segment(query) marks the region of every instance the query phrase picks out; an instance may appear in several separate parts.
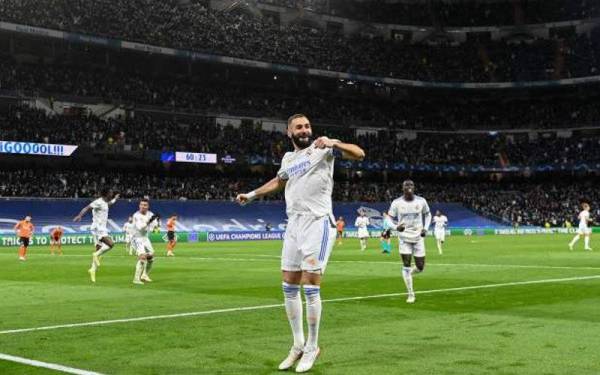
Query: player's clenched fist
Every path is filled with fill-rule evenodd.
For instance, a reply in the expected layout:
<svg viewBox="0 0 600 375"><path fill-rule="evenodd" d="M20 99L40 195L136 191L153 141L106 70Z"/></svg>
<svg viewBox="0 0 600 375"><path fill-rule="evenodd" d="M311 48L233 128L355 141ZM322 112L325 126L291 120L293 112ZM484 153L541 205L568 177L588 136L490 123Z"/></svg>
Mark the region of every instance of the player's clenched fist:
<svg viewBox="0 0 600 375"><path fill-rule="evenodd" d="M338 142L340 141L331 139L325 136L316 139L314 143L316 147L321 149L326 148L331 148L333 147L335 143L340 143Z"/></svg>
<svg viewBox="0 0 600 375"><path fill-rule="evenodd" d="M236 200L240 205L244 205L249 203L253 200L255 199L256 194L254 191L246 194L239 194L236 196Z"/></svg>

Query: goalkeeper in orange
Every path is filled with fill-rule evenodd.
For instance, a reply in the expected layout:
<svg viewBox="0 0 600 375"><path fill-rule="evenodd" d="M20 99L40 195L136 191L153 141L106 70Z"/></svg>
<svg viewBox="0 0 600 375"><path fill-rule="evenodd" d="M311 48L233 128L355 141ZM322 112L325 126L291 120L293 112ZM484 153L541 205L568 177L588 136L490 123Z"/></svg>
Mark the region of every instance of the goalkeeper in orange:
<svg viewBox="0 0 600 375"><path fill-rule="evenodd" d="M168 241L167 246L167 256L174 256L174 255L173 251L176 245L176 239L175 230L177 218L178 218L176 214L173 214L168 220L166 224L167 230L167 237Z"/></svg>
<svg viewBox="0 0 600 375"><path fill-rule="evenodd" d="M55 255L55 250L57 247L59 255L63 255L61 241L64 231L60 226L57 226L51 231L50 236L50 249L51 255Z"/></svg>

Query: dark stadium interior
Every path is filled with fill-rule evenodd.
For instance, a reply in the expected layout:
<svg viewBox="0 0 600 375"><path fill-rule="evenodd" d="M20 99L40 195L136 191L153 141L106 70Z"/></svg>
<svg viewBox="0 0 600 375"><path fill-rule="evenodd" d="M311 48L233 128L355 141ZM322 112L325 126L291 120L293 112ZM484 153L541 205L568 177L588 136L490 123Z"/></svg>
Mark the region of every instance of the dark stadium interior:
<svg viewBox="0 0 600 375"><path fill-rule="evenodd" d="M0 0L0 375L67 373L87 375L287 374L294 373L370 375L402 374L435 375L600 375L600 261L597 242L600 226L600 0Z"/></svg>
<svg viewBox="0 0 600 375"><path fill-rule="evenodd" d="M102 183L114 183L132 197L138 189L155 198L228 200L273 173L290 145L285 133L262 123L284 121L290 113L305 112L314 121L315 133L354 142L365 148L368 157L363 163L343 163L336 173L336 199L343 201L389 201L399 192L398 183L407 176L423 180L422 189L435 196L435 200L460 202L480 213L510 224L520 215L522 224L559 226L576 212L570 207L559 213L546 202L570 199L572 205L593 193L584 188L551 196L537 194L536 187L549 182L559 187L566 180L596 181L600 172L599 83L594 79L580 83L531 85L527 82L594 77L599 72L600 30L594 21L600 8L592 1L517 1L438 3L363 1L277 1L243 2L224 9L204 1L65 1L62 7L34 6L33 2L11 0L0 3L1 20L17 23L272 63L430 82L427 87L372 81L319 77L302 70L289 72L211 61L195 60L46 37L32 32L0 31L0 132L3 140L80 145L75 157L50 164L38 157L1 157L5 178L0 190L1 196L92 197ZM430 27L429 37L393 39L395 34L364 28L349 32L320 27L325 14L352 22L361 21ZM236 159L233 165L183 166L160 162L162 151L210 152ZM511 88L437 86L436 82L478 83L524 82ZM120 113L115 116L98 115L85 107L99 102ZM545 38L526 25L556 22ZM445 29L482 26L482 32L466 32L464 40ZM490 196L515 196L509 208L488 200ZM499 25L515 29L499 38L485 31ZM32 187L25 176L41 175L49 182ZM291 10L297 20L282 28L282 16ZM525 213L521 204L526 201L540 206ZM135 170L144 170L144 180L129 176ZM45 108L32 108L35 98L46 104ZM72 106L68 110L54 105L67 102ZM587 25L579 31L571 21ZM92 165L95 171L80 172ZM476 193L480 188L491 194Z"/></svg>

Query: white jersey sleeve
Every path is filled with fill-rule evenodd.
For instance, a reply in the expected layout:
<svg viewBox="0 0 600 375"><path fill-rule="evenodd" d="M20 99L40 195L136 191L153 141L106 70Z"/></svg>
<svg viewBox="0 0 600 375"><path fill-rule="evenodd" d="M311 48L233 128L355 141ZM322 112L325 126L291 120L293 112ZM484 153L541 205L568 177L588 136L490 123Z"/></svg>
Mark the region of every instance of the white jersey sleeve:
<svg viewBox="0 0 600 375"><path fill-rule="evenodd" d="M102 198L98 198L90 203L89 207L92 209L98 209L102 207L102 201L101 203Z"/></svg>
<svg viewBox="0 0 600 375"><path fill-rule="evenodd" d="M423 217L424 215L424 220L423 229L428 230L431 224L432 215L431 214L430 209L426 200L422 198L423 203L422 212L421 210Z"/></svg>

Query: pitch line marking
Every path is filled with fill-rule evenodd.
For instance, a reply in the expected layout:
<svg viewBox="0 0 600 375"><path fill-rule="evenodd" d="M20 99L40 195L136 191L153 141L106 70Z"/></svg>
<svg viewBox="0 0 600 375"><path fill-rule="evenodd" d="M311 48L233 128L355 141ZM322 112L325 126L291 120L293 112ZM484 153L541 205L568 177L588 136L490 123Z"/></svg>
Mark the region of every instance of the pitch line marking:
<svg viewBox="0 0 600 375"><path fill-rule="evenodd" d="M0 335L40 331L54 330L59 329L92 326L98 326L123 323L176 318L209 315L245 311L252 311L284 307L284 304L270 304L268 305L263 305L229 308L183 313L170 314L108 320L56 325L39 327L16 329L6 330L0 331ZM471 290L497 288L515 286L556 283L600 279L600 275L537 280L477 285L462 287L416 291L417 295L465 291ZM406 292L394 293L365 296L345 297L323 300L324 303L363 300L404 296Z"/></svg>
<svg viewBox="0 0 600 375"><path fill-rule="evenodd" d="M428 263L427 266L447 266L470 267L511 268L536 269L554 269L577 270L600 270L600 267L596 267L584 266L580 267L576 266L555 266L533 265L496 264L459 263ZM230 258L222 256L218 257L198 257L178 256L175 260L179 259L194 260L234 261L239 262L272 262L280 259L280 256L272 256L258 255L263 258L254 258L250 257L246 258ZM369 264L383 264L396 265L401 264L401 260L387 261L338 260L330 260L329 263L346 263ZM78 254L67 254L58 257L85 257L89 259L90 255ZM135 258L129 255L120 255L114 254L109 258L122 258L128 257ZM49 254L37 254L34 256L53 257L57 257ZM14 256L13 254L0 253L0 255L7 255ZM164 255L157 258L167 258ZM235 254L238 256L243 254Z"/></svg>
<svg viewBox="0 0 600 375"><path fill-rule="evenodd" d="M44 362L10 355L2 353L0 353L0 360L17 363L39 368L43 368L53 370L60 372L71 374L82 375L102 375L101 373L95 372L74 368L69 367L57 364Z"/></svg>

